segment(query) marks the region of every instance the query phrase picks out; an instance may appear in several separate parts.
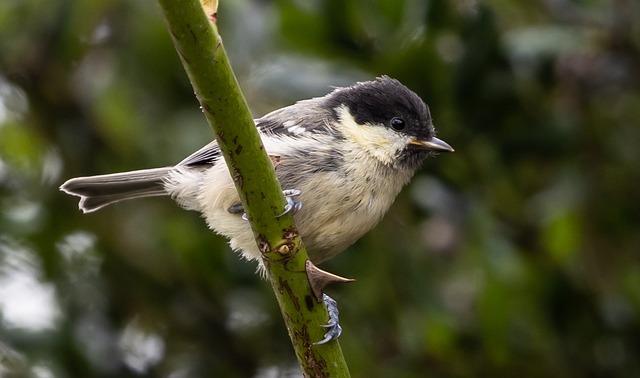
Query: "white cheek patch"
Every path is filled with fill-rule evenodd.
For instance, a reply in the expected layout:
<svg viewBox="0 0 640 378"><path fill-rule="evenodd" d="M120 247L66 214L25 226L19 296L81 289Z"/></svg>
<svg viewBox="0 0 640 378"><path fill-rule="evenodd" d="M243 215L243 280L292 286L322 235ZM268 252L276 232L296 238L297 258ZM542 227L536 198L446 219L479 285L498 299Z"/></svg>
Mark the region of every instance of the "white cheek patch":
<svg viewBox="0 0 640 378"><path fill-rule="evenodd" d="M383 125L362 125L358 124L346 106L341 106L336 110L342 126L339 128L347 140L355 144L360 148L376 158L385 164L393 164L395 159L400 151L404 149L409 143L411 138L401 133L395 131Z"/></svg>

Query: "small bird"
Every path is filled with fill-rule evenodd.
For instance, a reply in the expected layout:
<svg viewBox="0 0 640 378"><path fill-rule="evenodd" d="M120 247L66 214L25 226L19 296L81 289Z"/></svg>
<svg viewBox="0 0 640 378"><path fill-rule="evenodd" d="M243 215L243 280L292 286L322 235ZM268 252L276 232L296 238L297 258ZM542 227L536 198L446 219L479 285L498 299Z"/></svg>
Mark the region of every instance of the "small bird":
<svg viewBox="0 0 640 378"><path fill-rule="evenodd" d="M375 226L387 211L400 191L409 181L426 158L436 153L454 151L450 145L437 138L429 109L419 96L396 80L385 75L376 79L333 90L325 96L304 100L272 112L255 121L266 151L272 157L277 177L293 213L294 220L312 262L318 264L342 252ZM217 143L213 141L174 166L70 179L60 187L63 192L80 197L79 207L84 212L92 212L115 202L142 197L169 195L185 209L200 211L211 229L229 239L231 247L248 260L260 260L260 255L234 184ZM337 338L340 332L336 319L336 328L329 330L329 340Z"/></svg>

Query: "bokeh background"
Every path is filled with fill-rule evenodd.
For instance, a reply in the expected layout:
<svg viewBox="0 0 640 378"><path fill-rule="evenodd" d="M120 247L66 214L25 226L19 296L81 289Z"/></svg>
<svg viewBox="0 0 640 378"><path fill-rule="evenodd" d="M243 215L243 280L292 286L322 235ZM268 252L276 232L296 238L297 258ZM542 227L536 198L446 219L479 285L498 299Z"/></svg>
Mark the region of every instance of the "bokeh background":
<svg viewBox="0 0 640 378"><path fill-rule="evenodd" d="M639 377L640 368L640 3L635 0L326 0L222 0L219 27L236 73L256 117L299 99L325 94L330 88L386 74L401 80L429 103L439 135L457 150L430 160L400 196L382 224L346 252L322 267L358 282L328 289L340 303L344 332L340 342L354 377ZM269 285L254 274L255 266L236 257L221 238L210 233L197 213L183 211L167 198L154 198L119 204L90 215L79 213L76 200L57 191L58 186L69 177L167 165L177 162L212 138L175 52L156 3L151 0L5 0L0 3L0 377L280 377L300 374Z"/></svg>

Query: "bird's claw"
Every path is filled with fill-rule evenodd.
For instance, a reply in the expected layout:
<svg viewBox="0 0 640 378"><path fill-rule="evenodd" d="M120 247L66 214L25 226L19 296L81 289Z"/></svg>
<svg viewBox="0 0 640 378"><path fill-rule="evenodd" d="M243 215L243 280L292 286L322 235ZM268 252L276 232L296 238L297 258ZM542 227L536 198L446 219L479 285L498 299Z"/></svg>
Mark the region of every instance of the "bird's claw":
<svg viewBox="0 0 640 378"><path fill-rule="evenodd" d="M302 202L294 200L293 197L299 196L301 193L301 191L296 189L291 189L287 190L283 190L283 194L287 202L285 206L284 211L276 217L280 217L292 211L294 214L299 211L302 207Z"/></svg>
<svg viewBox="0 0 640 378"><path fill-rule="evenodd" d="M321 327L327 328L327 332L325 334L323 339L319 341L314 343L314 345L319 345L324 344L330 341L336 340L340 336L342 332L342 328L339 323L339 312L338 308L337 303L334 299L325 294L324 293L322 299L327 309L329 316L329 322Z"/></svg>
<svg viewBox="0 0 640 378"><path fill-rule="evenodd" d="M302 202L294 200L293 197L299 196L301 193L301 191L296 189L289 189L282 192L287 202L283 212L276 217L280 217L292 211L295 213L299 211L302 207ZM228 210L231 213L238 213L242 211L242 219L248 222L248 215L244 210L242 204L238 204L230 207Z"/></svg>

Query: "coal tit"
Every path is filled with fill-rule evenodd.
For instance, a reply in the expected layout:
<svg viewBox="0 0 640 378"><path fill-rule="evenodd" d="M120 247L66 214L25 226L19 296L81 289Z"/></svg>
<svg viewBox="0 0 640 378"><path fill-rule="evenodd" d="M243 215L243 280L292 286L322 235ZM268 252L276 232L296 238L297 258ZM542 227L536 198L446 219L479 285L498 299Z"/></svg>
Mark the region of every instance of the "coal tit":
<svg viewBox="0 0 640 378"><path fill-rule="evenodd" d="M375 226L387 211L404 185L408 183L423 161L434 153L454 151L451 146L437 138L429 109L420 97L396 80L383 75L377 79L334 90L325 96L301 101L270 113L255 121L265 148L272 159L279 182L288 195L297 194L294 220L311 260L316 264L328 260L343 251ZM212 230L229 238L231 247L249 260L262 260L249 224L243 217L243 210L233 181L217 144L213 141L174 166L70 179L61 186L62 191L80 197L79 208L85 212L92 212L115 202L142 197L169 195L186 209L200 211ZM340 333L339 326L327 340L336 338Z"/></svg>
<svg viewBox="0 0 640 378"><path fill-rule="evenodd" d="M454 151L451 146L437 138L428 107L416 94L394 79L383 76L371 81L361 82L349 87L335 89L324 97L308 99L274 111L255 121L266 150L273 159L277 176L283 189L298 189L301 193L297 199L304 205L293 216L312 262L320 263L343 251L376 225L389 208L402 188L411 178L422 162L433 153ZM243 220L239 196L215 140L174 166L70 179L60 187L64 192L81 197L79 207L83 212L91 212L118 201L148 196L169 195L186 209L200 211L213 231L230 238L231 247L250 260L259 259L260 255L248 223Z"/></svg>

